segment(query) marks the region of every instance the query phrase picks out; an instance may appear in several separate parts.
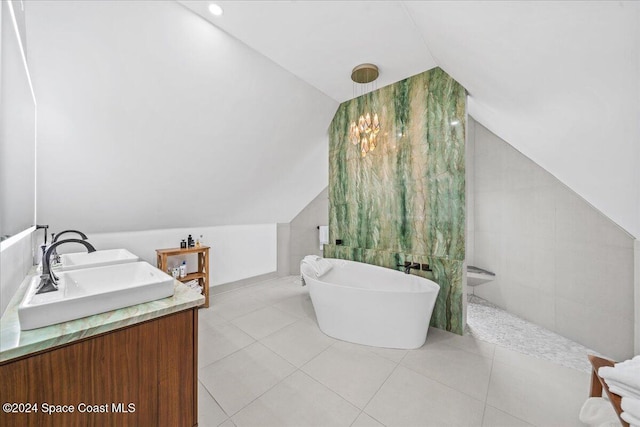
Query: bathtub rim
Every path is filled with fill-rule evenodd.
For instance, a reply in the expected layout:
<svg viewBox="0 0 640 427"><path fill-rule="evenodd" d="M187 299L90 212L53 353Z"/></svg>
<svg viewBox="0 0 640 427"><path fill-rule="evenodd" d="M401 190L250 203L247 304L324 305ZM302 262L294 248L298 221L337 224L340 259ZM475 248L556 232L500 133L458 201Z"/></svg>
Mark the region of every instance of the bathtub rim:
<svg viewBox="0 0 640 427"><path fill-rule="evenodd" d="M356 287L344 284L338 284L321 280L332 272L335 267L333 261L338 261L347 263L362 264L370 267L374 267L405 275L407 274L389 268L357 261L346 260L337 258L324 258L332 263L332 269L320 277L313 277L303 272L301 267L301 275L306 279L307 277L324 285L345 289L346 288L361 291L383 293L395 293L418 294L439 293L441 289L439 284L429 279L415 275L407 275L425 281L424 285L429 286L429 288L423 290L415 291L395 289L371 289L364 287Z"/></svg>

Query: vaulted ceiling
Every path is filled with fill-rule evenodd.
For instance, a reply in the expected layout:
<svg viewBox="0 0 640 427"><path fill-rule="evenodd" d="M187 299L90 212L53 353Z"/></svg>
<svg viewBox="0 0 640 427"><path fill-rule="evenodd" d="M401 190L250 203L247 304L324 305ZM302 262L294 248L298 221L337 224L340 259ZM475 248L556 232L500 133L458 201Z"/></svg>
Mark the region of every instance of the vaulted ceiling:
<svg viewBox="0 0 640 427"><path fill-rule="evenodd" d="M372 62L380 67L378 88L437 66L442 68L469 90L469 112L474 118L543 167L636 237L640 236L640 3L627 1L555 2L518 1L259 1L219 1L225 13L217 18L210 14L205 1L180 1L187 7L340 103L353 97L353 86L349 76L352 68L359 63Z"/></svg>
<svg viewBox="0 0 640 427"><path fill-rule="evenodd" d="M432 1L222 1L225 13L216 19L207 12L208 2L124 1L28 1L27 8L28 55L38 101L38 212L52 223L72 225L88 231L129 230L199 225L288 222L327 185L327 128L338 103L354 96L350 73L358 63L373 62L381 68L378 88L439 65L469 90L469 114L539 164L634 236L640 237L640 6L638 2Z"/></svg>
<svg viewBox="0 0 640 427"><path fill-rule="evenodd" d="M290 221L328 185L328 144L327 129L338 103L260 54L173 1L31 1L26 4L28 47L27 55L38 101L38 216L56 229L72 228L92 232L103 232L244 224L270 224Z"/></svg>

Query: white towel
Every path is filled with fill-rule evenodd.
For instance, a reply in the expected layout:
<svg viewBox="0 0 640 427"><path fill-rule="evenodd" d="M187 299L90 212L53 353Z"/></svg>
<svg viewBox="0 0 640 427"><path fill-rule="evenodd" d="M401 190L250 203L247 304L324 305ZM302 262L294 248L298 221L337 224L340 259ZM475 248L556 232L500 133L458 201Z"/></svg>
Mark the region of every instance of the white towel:
<svg viewBox="0 0 640 427"><path fill-rule="evenodd" d="M621 407L624 412L640 420L640 399L633 398L627 397L623 397L621 400Z"/></svg>
<svg viewBox="0 0 640 427"><path fill-rule="evenodd" d="M609 380L607 383L610 392L622 397L629 397L633 398L640 399L640 391L631 388L624 384Z"/></svg>
<svg viewBox="0 0 640 427"><path fill-rule="evenodd" d="M611 425L614 426L619 426L618 418L611 404L605 399L598 397L591 397L586 400L581 409L579 415L579 420L582 422L591 426L603 427Z"/></svg>
<svg viewBox="0 0 640 427"><path fill-rule="evenodd" d="M640 359L636 356L634 359L619 363L612 367L603 367L599 368L598 373L602 378L604 378L608 385L610 385L610 381L614 381L625 385L629 388L636 390L640 393Z"/></svg>
<svg viewBox="0 0 640 427"><path fill-rule="evenodd" d="M327 273L332 268L332 264L328 261L321 257L314 255L308 255L301 261L301 265L306 263L312 269L316 276L318 278Z"/></svg>
<svg viewBox="0 0 640 427"><path fill-rule="evenodd" d="M621 418L625 421L630 424L631 427L640 427L640 418L637 418L626 412L622 412L621 414Z"/></svg>
<svg viewBox="0 0 640 427"><path fill-rule="evenodd" d="M320 250L322 250L324 244L329 244L329 227L327 226L319 226L319 236Z"/></svg>
<svg viewBox="0 0 640 427"><path fill-rule="evenodd" d="M636 366L640 366L640 355L637 355L631 359L621 362L616 363L614 367L625 367Z"/></svg>

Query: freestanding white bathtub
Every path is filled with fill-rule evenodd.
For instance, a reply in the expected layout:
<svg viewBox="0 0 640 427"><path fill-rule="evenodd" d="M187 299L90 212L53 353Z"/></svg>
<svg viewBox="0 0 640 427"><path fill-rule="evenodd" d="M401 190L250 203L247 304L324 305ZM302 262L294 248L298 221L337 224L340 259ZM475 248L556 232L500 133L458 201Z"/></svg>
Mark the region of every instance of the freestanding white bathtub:
<svg viewBox="0 0 640 427"><path fill-rule="evenodd" d="M325 259L332 264L332 269L318 278L313 268L302 262L301 273L308 286L320 329L327 335L342 340L371 346L404 349L413 349L421 347L425 342L432 313L439 290L439 285L427 279L397 271L364 263L335 259Z"/></svg>

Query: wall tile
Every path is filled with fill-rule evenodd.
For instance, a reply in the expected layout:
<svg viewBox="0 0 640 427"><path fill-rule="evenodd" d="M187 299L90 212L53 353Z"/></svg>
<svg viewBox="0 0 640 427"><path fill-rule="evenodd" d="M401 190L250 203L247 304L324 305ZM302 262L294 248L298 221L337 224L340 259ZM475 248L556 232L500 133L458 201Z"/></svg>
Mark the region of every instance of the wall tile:
<svg viewBox="0 0 640 427"><path fill-rule="evenodd" d="M633 318L622 316L618 313L607 312L589 307L564 298L556 298L556 330L559 334L572 338L586 346L594 349L614 360L625 360L633 356L633 352L631 348L633 344Z"/></svg>
<svg viewBox="0 0 640 427"><path fill-rule="evenodd" d="M603 353L627 357L632 354L633 302L633 238L554 177L479 124L475 122L474 161L475 174L474 215L474 257L476 265L497 273L496 280L473 289L474 293L516 314Z"/></svg>

